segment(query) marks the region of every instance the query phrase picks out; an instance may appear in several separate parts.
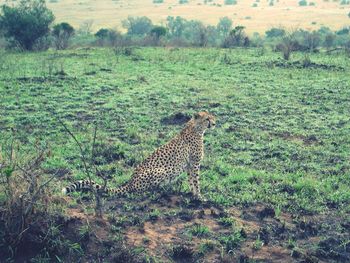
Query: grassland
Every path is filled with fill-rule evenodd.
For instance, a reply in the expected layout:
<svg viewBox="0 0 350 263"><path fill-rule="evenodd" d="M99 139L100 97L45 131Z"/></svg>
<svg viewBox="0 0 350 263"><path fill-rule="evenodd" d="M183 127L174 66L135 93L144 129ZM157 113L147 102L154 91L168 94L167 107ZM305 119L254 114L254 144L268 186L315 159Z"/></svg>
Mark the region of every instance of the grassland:
<svg viewBox="0 0 350 263"><path fill-rule="evenodd" d="M302 260L317 260L313 262L344 262L350 259L349 217L350 211L350 135L350 60L342 54L310 54L311 63L303 54L295 53L289 63L280 59L280 54L261 49L201 49L133 48L127 53L110 49L90 49L56 52L52 51L37 53L2 53L0 57L0 144L5 146L14 132L23 152L33 151L38 144L50 146L51 155L44 165L46 174L57 174L57 180L50 186L55 195L59 196L61 187L74 180L85 178L78 148L56 119L61 118L88 150L91 145L94 123L98 123L96 163L107 178L109 186L116 186L128 179L134 167L156 148L167 141L180 130L185 119L195 112L206 109L217 116L217 128L205 135L205 157L201 171L202 192L209 201L203 204L193 203L187 193L189 189L184 174L179 185L141 196L135 196L106 202L106 220L101 226L92 215L91 198L79 194L67 199L62 208L67 217L73 218L68 228L73 232L79 230L78 241L84 251L79 257L90 262L102 260L115 262L127 257L144 262L194 261L207 262L231 262L235 260L251 260L242 262L298 262ZM116 254L112 243L123 241L131 250L125 254ZM96 236L84 239L90 230Z"/></svg>
<svg viewBox="0 0 350 263"><path fill-rule="evenodd" d="M179 0L166 0L161 4L154 4L152 0L120 0L116 1L106 0L93 1L89 0L74 1L70 0L60 0L56 1L48 1L48 7L53 10L58 22L69 22L77 28L86 20L94 20L93 27L95 31L103 27L116 27L122 31L121 21L129 16L147 16L155 23L164 23L167 16L180 16L189 19L197 19L208 24L216 25L221 17L227 16L233 20L235 25L242 25L246 27L249 34L256 32L263 33L272 27L277 27L282 26L288 29L302 28L307 29L317 29L323 26L327 26L335 30L337 30L349 24L349 5L340 5L341 1L325 1L321 0L309 1L307 2L316 4L312 6L299 6L299 0L289 0L271 1L274 3L271 7L270 1L237 1L237 5L224 5L224 0L216 0L205 4L203 0L190 0L188 4L179 4ZM8 1L0 0L0 4L4 3L8 3ZM253 7L254 2L258 7Z"/></svg>

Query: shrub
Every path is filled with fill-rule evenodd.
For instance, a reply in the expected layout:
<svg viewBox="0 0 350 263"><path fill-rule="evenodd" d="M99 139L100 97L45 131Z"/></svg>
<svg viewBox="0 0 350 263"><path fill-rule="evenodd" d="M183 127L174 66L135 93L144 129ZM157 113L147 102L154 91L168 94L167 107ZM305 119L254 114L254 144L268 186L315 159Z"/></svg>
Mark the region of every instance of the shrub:
<svg viewBox="0 0 350 263"><path fill-rule="evenodd" d="M60 50L65 49L67 48L69 43L69 39L73 36L74 32L74 28L69 24L64 22L54 26L53 29L52 34L54 38L54 42L56 49Z"/></svg>
<svg viewBox="0 0 350 263"><path fill-rule="evenodd" d="M160 4L164 2L164 0L153 0L153 3L156 4Z"/></svg>
<svg viewBox="0 0 350 263"><path fill-rule="evenodd" d="M232 29L232 23L233 25L232 19L231 19L228 17L222 17L221 19L220 17L219 23L217 25L217 30L219 34L223 37L227 37L227 36Z"/></svg>
<svg viewBox="0 0 350 263"><path fill-rule="evenodd" d="M97 44L100 46L112 46L121 45L123 41L123 39L121 33L115 30L111 29L108 29L102 28L94 34L97 39Z"/></svg>
<svg viewBox="0 0 350 263"><path fill-rule="evenodd" d="M281 52L282 52L283 57L285 60L289 60L292 52L295 51L303 51L306 49L296 40L297 31L292 31L294 32L288 32L283 36L282 41L278 44L276 45L275 50Z"/></svg>
<svg viewBox="0 0 350 263"><path fill-rule="evenodd" d="M315 31L311 32L307 31L301 31L302 37L302 41L304 46L311 52L313 52L320 44L321 40L320 35L319 33Z"/></svg>
<svg viewBox="0 0 350 263"><path fill-rule="evenodd" d="M95 33L95 37L97 37L99 39L106 39L108 36L109 30L104 28L102 28Z"/></svg>
<svg viewBox="0 0 350 263"><path fill-rule="evenodd" d="M147 34L152 30L153 26L152 21L148 18L144 16L142 17L133 17L129 16L127 19L122 21L122 23L123 27L127 29L127 34L130 35L134 35L143 36Z"/></svg>
<svg viewBox="0 0 350 263"><path fill-rule="evenodd" d="M236 5L237 3L237 1L235 0L225 0L224 4L227 5Z"/></svg>
<svg viewBox="0 0 350 263"><path fill-rule="evenodd" d="M12 42L12 46L18 46L25 50L33 50L36 43L40 42L40 39L45 39L49 33L49 28L54 19L54 15L46 6L44 0L34 0L26 1L22 0L17 7L10 7L6 5L2 6L2 14L0 17L0 27L4 32L6 38Z"/></svg>
<svg viewBox="0 0 350 263"><path fill-rule="evenodd" d="M173 37L178 38L182 35L185 28L185 25L187 22L188 21L178 15L176 18L169 16L167 18L167 27L169 31L170 36Z"/></svg>
<svg viewBox="0 0 350 263"><path fill-rule="evenodd" d="M165 27L161 26L155 26L151 31L150 33L155 36L159 39L161 37L166 35L167 29Z"/></svg>
<svg viewBox="0 0 350 263"><path fill-rule="evenodd" d="M350 41L346 42L344 45L344 49L345 53L349 58L350 56Z"/></svg>
<svg viewBox="0 0 350 263"><path fill-rule="evenodd" d="M217 29L213 26L205 26L201 21L195 20L187 20L183 18L179 17L173 18L175 17L167 17L167 28L168 26L170 40L172 45L183 46L195 45L196 46L206 46L209 42L214 44L217 40Z"/></svg>
<svg viewBox="0 0 350 263"><path fill-rule="evenodd" d="M239 47L246 47L250 45L250 41L248 37L246 35L244 31L244 27L242 26L236 26L235 28L231 30L230 34L227 36L222 44L223 49L224 48Z"/></svg>
<svg viewBox="0 0 350 263"><path fill-rule="evenodd" d="M267 38L270 38L283 37L285 34L286 33L284 29L278 28L271 28L271 29L265 32Z"/></svg>
<svg viewBox="0 0 350 263"><path fill-rule="evenodd" d="M335 33L338 35L348 35L350 33L350 29L345 27Z"/></svg>
<svg viewBox="0 0 350 263"><path fill-rule="evenodd" d="M306 54L303 59L302 62L303 67L306 68L311 66L312 64L312 62L309 56L309 55Z"/></svg>
<svg viewBox="0 0 350 263"><path fill-rule="evenodd" d="M2 257L15 257L17 252L19 254L25 250L26 246L31 245L33 249L35 241L40 248L46 240L40 240L40 235L45 236L50 225L49 222L53 217L49 215L52 209L49 205L52 200L52 194L48 189L49 184L55 179L56 175L46 176L43 171L42 165L47 157L50 155L50 150L37 148L38 154L31 154L20 152L20 144L14 138L9 138L8 143L2 144L0 155L0 190L1 195L0 224L0 262Z"/></svg>
<svg viewBox="0 0 350 263"><path fill-rule="evenodd" d="M328 49L329 49L334 45L335 35L332 33L328 33L325 37L323 45Z"/></svg>
<svg viewBox="0 0 350 263"><path fill-rule="evenodd" d="M156 26L150 31L149 35L145 36L143 39L139 39L139 44L143 46L159 46L161 43L161 37L165 36L167 32L167 30L165 27L161 26Z"/></svg>
<svg viewBox="0 0 350 263"><path fill-rule="evenodd" d="M179 0L179 4L187 4L188 2L188 0Z"/></svg>
<svg viewBox="0 0 350 263"><path fill-rule="evenodd" d="M300 1L299 2L299 6L307 6L307 4L308 4L306 0L302 0Z"/></svg>

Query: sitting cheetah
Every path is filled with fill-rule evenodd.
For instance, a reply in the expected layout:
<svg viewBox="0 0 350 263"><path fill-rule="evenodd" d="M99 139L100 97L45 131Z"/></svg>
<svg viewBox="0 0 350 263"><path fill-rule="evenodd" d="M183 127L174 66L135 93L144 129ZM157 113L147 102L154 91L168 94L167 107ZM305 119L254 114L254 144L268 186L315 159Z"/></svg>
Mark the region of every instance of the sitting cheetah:
<svg viewBox="0 0 350 263"><path fill-rule="evenodd" d="M159 148L139 165L135 170L131 179L123 185L115 189L104 188L104 190L107 194L120 196L133 192L143 192L159 186L162 182L173 179L181 173L186 171L188 175L189 184L194 197L201 200L199 181L200 162L203 157L203 135L207 128L213 128L215 125L215 117L206 112L199 112L194 115L192 119L188 122L183 130L169 142ZM75 183L68 187L63 188L62 192L65 194L85 188L93 187L99 190L102 187L94 182L83 180Z"/></svg>

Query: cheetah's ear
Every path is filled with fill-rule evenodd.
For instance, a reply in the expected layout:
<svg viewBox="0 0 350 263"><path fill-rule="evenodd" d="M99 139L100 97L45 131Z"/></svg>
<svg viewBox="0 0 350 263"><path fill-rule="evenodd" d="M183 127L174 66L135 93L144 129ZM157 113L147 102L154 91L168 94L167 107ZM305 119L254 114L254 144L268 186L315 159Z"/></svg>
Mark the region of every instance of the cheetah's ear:
<svg viewBox="0 0 350 263"><path fill-rule="evenodd" d="M200 118L201 117L200 113L195 113L194 115L194 119L196 119L196 120Z"/></svg>

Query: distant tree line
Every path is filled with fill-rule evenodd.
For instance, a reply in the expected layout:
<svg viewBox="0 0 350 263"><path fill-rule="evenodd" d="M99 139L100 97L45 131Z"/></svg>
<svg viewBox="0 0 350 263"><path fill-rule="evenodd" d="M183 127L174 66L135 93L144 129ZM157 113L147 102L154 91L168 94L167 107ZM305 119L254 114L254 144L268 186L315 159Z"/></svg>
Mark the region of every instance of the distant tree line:
<svg viewBox="0 0 350 263"><path fill-rule="evenodd" d="M345 27L338 31L333 31L326 27L313 31L308 31L301 29L292 32L281 28L272 28L263 35L256 33L251 36L246 35L244 26L235 25L229 17L222 17L216 26L212 25L207 25L198 20L190 20L180 17L168 16L164 25L155 25L148 17L129 17L121 22L126 33L122 33L116 29L102 28L93 34L92 30L93 20L86 21L77 30L67 23L53 24L55 18L52 12L46 6L44 0L31 0L27 1L21 0L14 8L3 4L0 15L0 35L6 40L8 47L26 50L44 50L50 47L58 49L65 49L71 46L108 46L112 47L121 46L166 46L219 47L225 48L242 47L257 47L270 46L274 51L282 52L285 59L289 59L290 55L293 51L300 51L317 52L321 47L329 50L340 48L350 49L350 27Z"/></svg>

